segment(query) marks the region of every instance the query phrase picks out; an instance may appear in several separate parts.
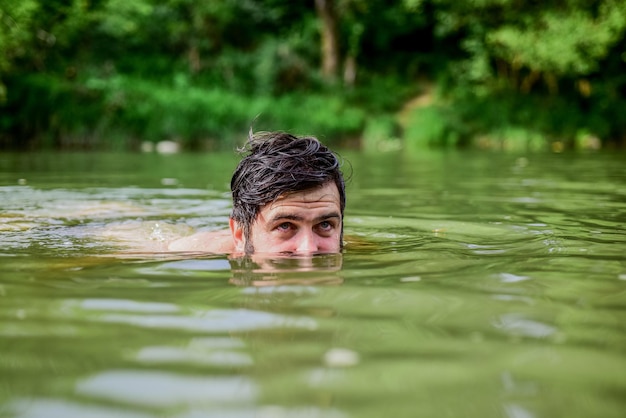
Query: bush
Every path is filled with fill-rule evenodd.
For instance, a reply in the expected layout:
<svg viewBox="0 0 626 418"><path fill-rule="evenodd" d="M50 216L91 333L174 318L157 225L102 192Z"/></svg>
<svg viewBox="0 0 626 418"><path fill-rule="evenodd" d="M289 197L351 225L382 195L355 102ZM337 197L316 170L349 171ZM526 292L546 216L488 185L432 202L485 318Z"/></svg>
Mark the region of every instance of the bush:
<svg viewBox="0 0 626 418"><path fill-rule="evenodd" d="M123 75L115 75L107 78L92 77L82 82L63 81L47 76L32 76L21 80L24 91L31 93L14 99L15 113L3 119L19 126L31 126L30 132L18 132L13 128L14 141L34 137L39 145L51 147L71 146L76 143L82 146L132 147L141 141L157 142L164 140L173 140L190 149L204 146L221 147L239 143L251 127L257 130L284 130L302 134L314 134L329 141L337 141L342 138L360 135L366 120L365 111L350 104L340 95L293 93L276 97L269 95L245 96L220 88L202 88L178 81L170 85ZM13 93L20 95L20 89L12 88Z"/></svg>

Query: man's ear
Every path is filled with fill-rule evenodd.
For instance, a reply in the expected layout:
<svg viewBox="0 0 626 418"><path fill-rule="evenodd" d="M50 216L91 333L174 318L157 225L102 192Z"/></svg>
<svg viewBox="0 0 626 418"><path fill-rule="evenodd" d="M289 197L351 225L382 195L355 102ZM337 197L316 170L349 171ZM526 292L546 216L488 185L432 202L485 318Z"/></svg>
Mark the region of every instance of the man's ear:
<svg viewBox="0 0 626 418"><path fill-rule="evenodd" d="M245 242L244 238L243 229L239 224L239 223L232 218L229 218L229 225L231 232L236 253L237 252L244 252L245 246Z"/></svg>

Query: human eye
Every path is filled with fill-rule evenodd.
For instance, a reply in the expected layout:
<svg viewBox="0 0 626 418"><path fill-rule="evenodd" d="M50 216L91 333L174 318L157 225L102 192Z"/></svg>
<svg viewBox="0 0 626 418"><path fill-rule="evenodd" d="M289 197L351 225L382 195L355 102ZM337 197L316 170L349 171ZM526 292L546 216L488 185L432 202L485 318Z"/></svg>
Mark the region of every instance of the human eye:
<svg viewBox="0 0 626 418"><path fill-rule="evenodd" d="M285 222L278 224L275 229L282 232L287 232L293 229L295 227L289 222Z"/></svg>
<svg viewBox="0 0 626 418"><path fill-rule="evenodd" d="M330 221L322 221L317 225L319 230L323 232L331 232L335 227L334 223Z"/></svg>

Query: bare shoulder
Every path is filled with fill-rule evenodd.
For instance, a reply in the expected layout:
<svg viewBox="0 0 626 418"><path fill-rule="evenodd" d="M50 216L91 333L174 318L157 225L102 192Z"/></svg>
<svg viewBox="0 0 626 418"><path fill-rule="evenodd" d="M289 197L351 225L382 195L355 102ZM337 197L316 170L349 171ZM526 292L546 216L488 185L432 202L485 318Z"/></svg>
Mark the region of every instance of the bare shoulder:
<svg viewBox="0 0 626 418"><path fill-rule="evenodd" d="M185 252L192 252L227 253L232 253L234 250L234 245L230 230L223 230L221 231L209 231L199 232L192 235L175 240L168 244L168 251Z"/></svg>

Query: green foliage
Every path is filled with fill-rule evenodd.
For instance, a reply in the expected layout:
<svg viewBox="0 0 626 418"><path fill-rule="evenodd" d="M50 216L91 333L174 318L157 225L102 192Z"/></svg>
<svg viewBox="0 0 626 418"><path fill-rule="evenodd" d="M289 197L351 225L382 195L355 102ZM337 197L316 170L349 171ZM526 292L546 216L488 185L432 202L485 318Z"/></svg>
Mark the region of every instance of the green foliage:
<svg viewBox="0 0 626 418"><path fill-rule="evenodd" d="M592 10L572 7L542 10L535 15L525 15L523 21L515 24L508 23L487 34L486 45L494 50L494 55L516 65L538 71L570 76L585 75L598 68L598 60L605 57L611 48L621 37L626 27L626 3L619 1L607 1L600 4L596 13Z"/></svg>
<svg viewBox="0 0 626 418"><path fill-rule="evenodd" d="M411 113L409 122L405 128L404 136L411 145L418 148L441 147L456 145L456 140L452 126L453 125L445 111L442 107L434 106L415 108Z"/></svg>
<svg viewBox="0 0 626 418"><path fill-rule="evenodd" d="M533 72L547 73L554 76L572 77L586 75L599 68L599 63L623 37L626 26L626 4L621 0L600 0L592 2L577 0L567 0L560 2L525 3L514 0L485 0L469 2L456 2L452 0L435 0L439 6L437 32L440 37L463 36L460 44L468 62L467 68L471 69L468 75L470 79L483 81L505 74L496 74L492 65L493 60L499 60L507 66L506 71L516 73L523 69ZM508 74L511 79L518 74Z"/></svg>
<svg viewBox="0 0 626 418"><path fill-rule="evenodd" d="M394 116L390 114L379 114L377 115L368 117L362 134L362 148L372 150L383 150L396 149L399 145L399 139L401 135L400 128Z"/></svg>
<svg viewBox="0 0 626 418"><path fill-rule="evenodd" d="M39 5L35 0L26 0L17 2L12 0L0 0L0 102L6 101L6 88L3 82L6 75L14 71L15 61L25 55L27 51L27 47L32 41L33 34L31 30L33 16Z"/></svg>
<svg viewBox="0 0 626 418"><path fill-rule="evenodd" d="M106 0L103 4L103 9L96 14L99 22L98 29L109 36L119 38L136 37L141 29L143 21L151 17L155 8L153 3L147 0L137 0L133 1L119 0Z"/></svg>
<svg viewBox="0 0 626 418"><path fill-rule="evenodd" d="M626 69L625 43L626 5L622 0L599 0L592 2L569 0L557 2L521 2L514 0L484 0L468 2L458 2L451 0L433 0L437 22L434 32L440 41L447 45L452 42L459 47L454 58L447 61L449 72L443 74L446 88L446 103L452 103L448 108L456 123L449 123L460 138L460 144L473 143L471 138L500 137L505 132L526 132L533 138L539 132L550 141L558 138L568 144L576 145L577 132L588 131L607 140L623 138L625 125L616 118L612 109L623 109L626 84L623 74ZM454 54L454 48L446 47Z"/></svg>
<svg viewBox="0 0 626 418"><path fill-rule="evenodd" d="M321 20L313 3L287 0L239 1L147 0L0 0L0 140L4 145L23 146L29 141L60 146L72 142L103 144L113 138L131 144L140 140L175 139L192 147L208 140L222 144L245 132L258 114L258 128L292 130L318 134L331 140L358 137L369 147L399 137L416 146L465 146L509 135L520 143L539 135L575 146L582 131L607 141L626 141L626 124L621 116L626 108L626 3L622 0L568 0L536 2L513 0L335 0L333 12L340 58L346 67L346 84L327 83L319 69L321 60L320 33ZM400 133L393 117L417 94L422 83L436 83L441 94L433 102L413 110Z"/></svg>
<svg viewBox="0 0 626 418"><path fill-rule="evenodd" d="M107 78L91 78L82 83L61 82L48 76L38 75L17 80L12 94L19 95L25 90L32 94L29 100L23 101L12 95L9 105L21 106L12 121L17 127L28 126L32 131L20 131L21 136L36 137L40 146L59 146L75 144L86 147L101 146L114 139L131 144L146 141L174 140L190 148L208 145L214 147L239 141L257 118L254 129L281 129L317 135L332 142L348 136L357 136L365 122L365 113L339 96L293 93L276 98L269 95L242 96L222 88L201 88L191 85L184 76L177 77L169 86L137 78L120 75ZM8 119L0 115L0 122L7 125ZM29 120L19 119L27 114Z"/></svg>
<svg viewBox="0 0 626 418"><path fill-rule="evenodd" d="M134 79L118 77L108 81L94 80L90 83L103 89L106 96L106 107L111 109L111 117L117 126L126 126L138 137L154 141L169 139L186 141L193 145L203 140L232 140L248 130L253 120L258 117L260 126L280 126L292 131L316 133L333 139L351 133L359 132L364 119L363 112L349 106L339 97L294 94L273 98L267 95L258 95L247 97L219 88L199 88L191 86L156 86L152 83Z"/></svg>

